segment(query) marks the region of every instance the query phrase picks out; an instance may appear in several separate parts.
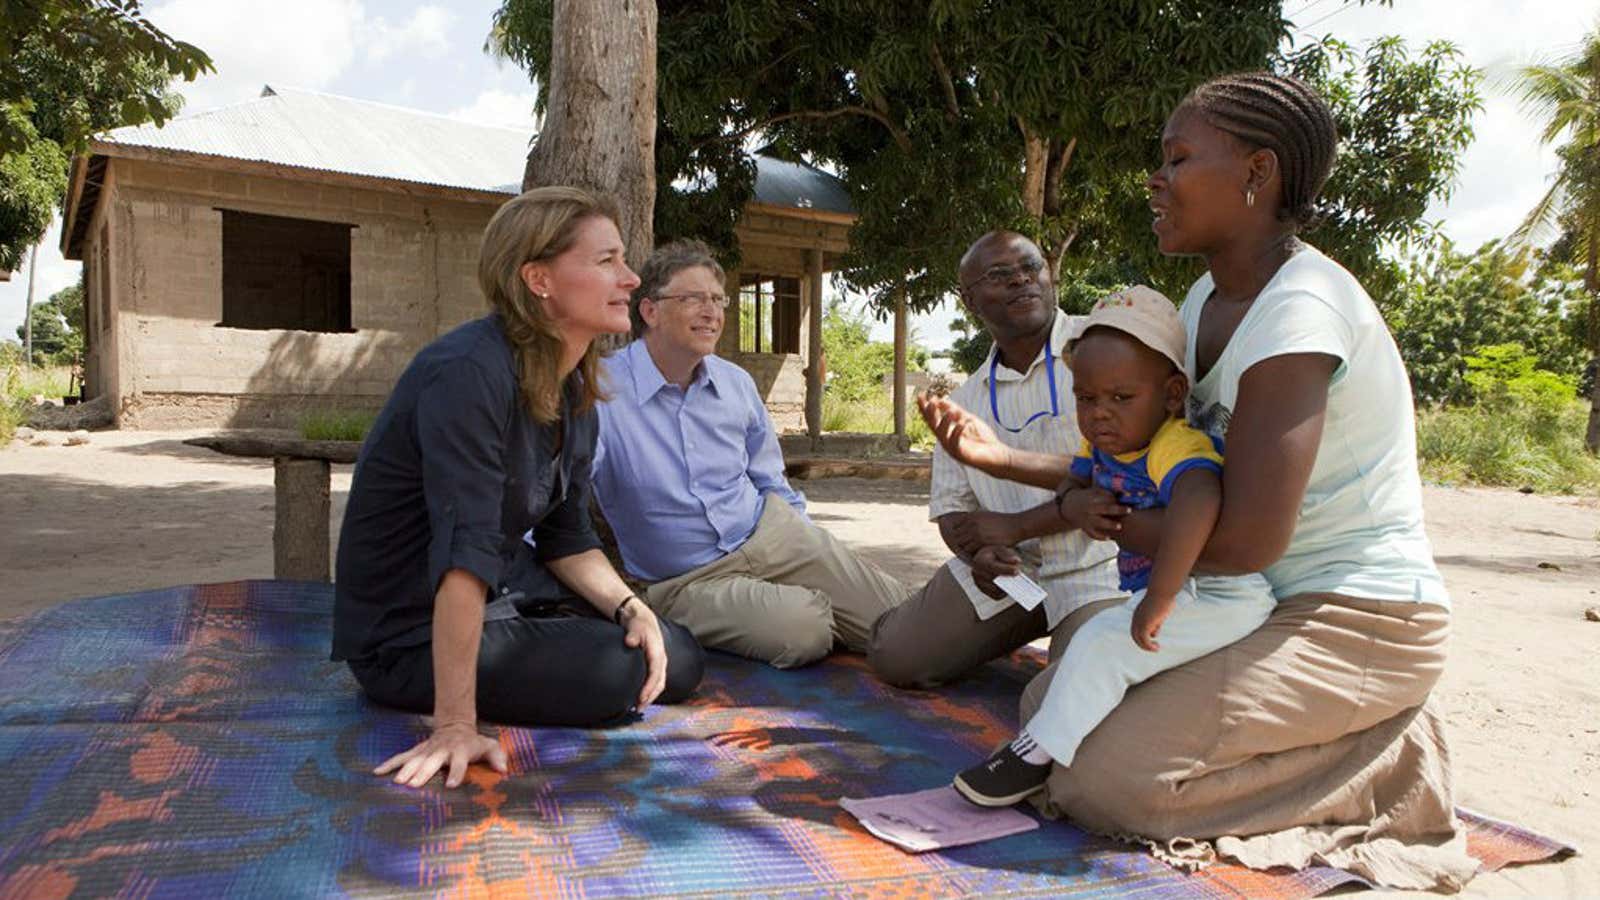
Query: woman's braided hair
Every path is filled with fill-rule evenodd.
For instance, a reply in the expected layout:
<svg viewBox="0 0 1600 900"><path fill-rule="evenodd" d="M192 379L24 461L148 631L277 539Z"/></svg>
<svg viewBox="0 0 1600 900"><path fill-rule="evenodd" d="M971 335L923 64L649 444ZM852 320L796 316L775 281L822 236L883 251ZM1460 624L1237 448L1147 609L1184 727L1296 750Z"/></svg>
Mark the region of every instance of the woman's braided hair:
<svg viewBox="0 0 1600 900"><path fill-rule="evenodd" d="M1295 77L1253 71L1219 77L1197 87L1180 103L1179 109L1193 109L1202 115L1208 123L1254 149L1271 149L1277 156L1282 177L1282 203L1278 217L1303 228L1317 219L1316 201L1332 167L1338 140L1337 127L1327 103L1310 87Z"/></svg>

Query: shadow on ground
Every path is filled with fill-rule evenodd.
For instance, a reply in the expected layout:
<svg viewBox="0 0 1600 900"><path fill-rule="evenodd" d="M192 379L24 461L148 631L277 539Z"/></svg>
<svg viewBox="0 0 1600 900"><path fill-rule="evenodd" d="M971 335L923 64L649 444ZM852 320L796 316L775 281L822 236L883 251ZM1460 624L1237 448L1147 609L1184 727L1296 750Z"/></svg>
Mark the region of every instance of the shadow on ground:
<svg viewBox="0 0 1600 900"><path fill-rule="evenodd" d="M194 480L130 486L59 474L11 473L6 476L6 490L0 493L0 559L5 560L5 578L0 581L0 618L22 615L71 599L178 585L272 577L273 488L269 485L243 485L221 481ZM334 522L342 513L344 492L334 492Z"/></svg>

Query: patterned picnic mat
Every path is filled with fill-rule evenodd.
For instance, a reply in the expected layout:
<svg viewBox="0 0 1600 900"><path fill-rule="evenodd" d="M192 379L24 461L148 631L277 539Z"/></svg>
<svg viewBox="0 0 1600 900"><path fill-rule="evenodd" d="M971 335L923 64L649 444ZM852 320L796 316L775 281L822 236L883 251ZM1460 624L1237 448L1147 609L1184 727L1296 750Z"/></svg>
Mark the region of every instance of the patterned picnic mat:
<svg viewBox="0 0 1600 900"><path fill-rule="evenodd" d="M1174 872L1142 852L1053 821L1023 835L939 853L909 855L869 837L837 804L838 797L880 795L939 785L1014 728L1015 699L1041 660L1025 652L942 694L898 692L881 686L855 657L839 656L804 670L786 672L711 653L706 680L688 705L650 709L641 722L616 730L503 729L512 772L504 777L478 766L460 789L402 789L367 772L421 735L418 719L366 704L344 666L329 662L331 587L279 581L185 587L72 602L0 628L0 897L130 896L135 897L386 895L409 893L559 897L734 895L892 897L1137 895L1143 897L1312 896L1356 879L1333 869L1264 874L1221 864L1194 876ZM1490 867L1559 856L1563 845L1507 824L1474 819L1471 848Z"/></svg>

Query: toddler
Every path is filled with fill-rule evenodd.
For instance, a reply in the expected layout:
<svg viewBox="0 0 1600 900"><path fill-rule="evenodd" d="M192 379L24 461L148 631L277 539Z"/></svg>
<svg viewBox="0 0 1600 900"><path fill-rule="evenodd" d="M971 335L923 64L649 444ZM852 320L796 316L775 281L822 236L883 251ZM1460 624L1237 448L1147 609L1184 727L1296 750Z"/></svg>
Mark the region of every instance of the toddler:
<svg viewBox="0 0 1600 900"><path fill-rule="evenodd" d="M1082 443L1058 500L1070 489L1096 486L1112 492L1121 505L1133 509L1166 508L1154 559L1124 549L1117 555L1121 587L1132 594L1129 600L1090 619L1073 637L1057 665L1042 705L1016 738L980 764L957 774L953 784L971 802L985 806L1009 806L1042 787L1053 763L1070 766L1080 743L1121 700L1127 689L1154 675L1232 643L1262 625L1275 602L1265 579L1259 575L1191 578L1190 573L1210 535L1221 509L1221 445L1182 420L1188 384L1183 368L1186 335L1177 310L1165 296L1140 285L1105 298L1095 306L1072 350L1071 367Z"/></svg>

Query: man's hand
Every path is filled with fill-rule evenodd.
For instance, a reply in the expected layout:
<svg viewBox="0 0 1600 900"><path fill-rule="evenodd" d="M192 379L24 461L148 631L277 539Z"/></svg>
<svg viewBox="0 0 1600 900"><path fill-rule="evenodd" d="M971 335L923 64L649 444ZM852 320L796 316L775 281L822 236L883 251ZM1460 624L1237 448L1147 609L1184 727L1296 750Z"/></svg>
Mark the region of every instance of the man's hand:
<svg viewBox="0 0 1600 900"><path fill-rule="evenodd" d="M667 657L659 622L653 611L640 600L633 600L622 614L622 623L625 631L624 644L631 648L643 648L647 668L646 677L637 702L637 709L642 710L656 699L664 689L667 672Z"/></svg>
<svg viewBox="0 0 1600 900"><path fill-rule="evenodd" d="M974 582L979 589L992 598L1000 599L1006 596L1005 592L994 583L994 578L1003 575L1014 575L1020 572L1021 557L1010 547L1000 546L985 546L975 553L971 562Z"/></svg>
<svg viewBox="0 0 1600 900"><path fill-rule="evenodd" d="M1060 514L1071 526L1080 530L1094 540L1112 540L1122 528L1121 519L1129 513L1130 509L1118 502L1114 494L1102 488L1073 486L1062 495L1058 507Z"/></svg>
<svg viewBox="0 0 1600 900"><path fill-rule="evenodd" d="M985 511L975 511L963 515L952 524L950 536L962 553L969 557L974 556L985 546L1011 547L1023 540L1018 531L1016 517L1010 514Z"/></svg>
<svg viewBox="0 0 1600 900"><path fill-rule="evenodd" d="M1011 449L1002 443L987 423L967 411L948 397L934 397L920 392L915 399L919 411L942 448L956 461L990 473L1007 465Z"/></svg>
<svg viewBox="0 0 1600 900"><path fill-rule="evenodd" d="M411 749L391 757L373 770L374 775L384 775L398 769L393 781L413 787L421 787L443 768L448 766L445 786L452 788L460 785L470 764L481 759L486 761L494 770L503 774L508 770L508 756L497 740L479 733L474 723L452 722L437 725L429 737Z"/></svg>
<svg viewBox="0 0 1600 900"><path fill-rule="evenodd" d="M1147 651L1154 652L1161 648L1156 639L1165 620L1170 614L1176 602L1173 596L1155 597L1147 592L1136 608L1132 622L1131 631L1133 639L1138 646Z"/></svg>

